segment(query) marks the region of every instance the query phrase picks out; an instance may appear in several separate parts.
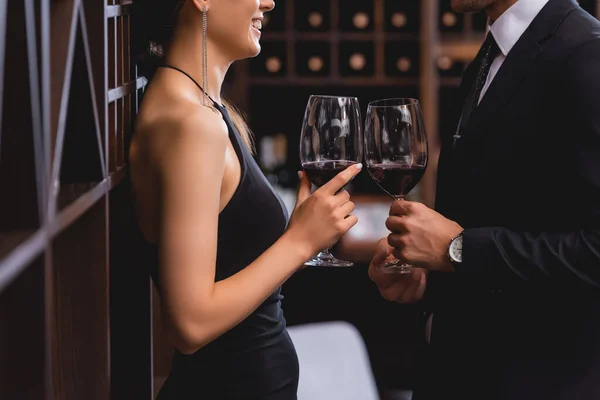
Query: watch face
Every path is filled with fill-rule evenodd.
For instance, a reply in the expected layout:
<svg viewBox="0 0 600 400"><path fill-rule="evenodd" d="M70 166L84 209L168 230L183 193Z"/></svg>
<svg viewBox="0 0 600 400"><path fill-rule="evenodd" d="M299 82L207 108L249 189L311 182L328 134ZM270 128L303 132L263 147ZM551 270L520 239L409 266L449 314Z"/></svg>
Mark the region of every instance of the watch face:
<svg viewBox="0 0 600 400"><path fill-rule="evenodd" d="M457 262L462 262L462 236L460 236L455 239L452 242L449 249L449 254L452 261Z"/></svg>

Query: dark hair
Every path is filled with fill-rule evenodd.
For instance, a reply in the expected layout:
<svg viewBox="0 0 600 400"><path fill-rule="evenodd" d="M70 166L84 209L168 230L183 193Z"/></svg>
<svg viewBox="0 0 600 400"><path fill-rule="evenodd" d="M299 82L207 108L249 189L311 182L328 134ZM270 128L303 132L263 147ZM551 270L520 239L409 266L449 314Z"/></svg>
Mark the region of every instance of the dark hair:
<svg viewBox="0 0 600 400"><path fill-rule="evenodd" d="M177 20L179 10L186 0L136 0L133 5L131 22L132 26L132 47L133 59L137 66L139 75L145 77L150 81L154 75L158 66L162 63L166 51L172 39ZM252 135L243 115L234 105L225 99L222 99L233 122L249 149L254 150Z"/></svg>

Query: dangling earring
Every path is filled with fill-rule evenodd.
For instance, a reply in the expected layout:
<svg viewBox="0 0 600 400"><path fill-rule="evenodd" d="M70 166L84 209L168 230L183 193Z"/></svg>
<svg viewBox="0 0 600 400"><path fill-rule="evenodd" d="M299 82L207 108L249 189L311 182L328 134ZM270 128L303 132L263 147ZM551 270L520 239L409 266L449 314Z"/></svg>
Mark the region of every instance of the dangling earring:
<svg viewBox="0 0 600 400"><path fill-rule="evenodd" d="M207 107L212 108L209 104L208 89L207 68L207 10L205 6L202 6L202 36L203 34L202 43L203 48L202 51L202 78L203 100L203 105Z"/></svg>

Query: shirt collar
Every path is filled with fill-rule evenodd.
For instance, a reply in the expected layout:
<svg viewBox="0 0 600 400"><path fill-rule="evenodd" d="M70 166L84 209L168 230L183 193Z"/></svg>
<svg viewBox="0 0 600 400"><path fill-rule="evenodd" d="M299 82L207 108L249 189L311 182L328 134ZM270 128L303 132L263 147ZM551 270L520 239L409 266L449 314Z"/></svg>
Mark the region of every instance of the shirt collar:
<svg viewBox="0 0 600 400"><path fill-rule="evenodd" d="M492 33L503 55L506 57L511 50L538 14L548 2L550 0L519 0L508 9L490 26L488 21L488 32Z"/></svg>

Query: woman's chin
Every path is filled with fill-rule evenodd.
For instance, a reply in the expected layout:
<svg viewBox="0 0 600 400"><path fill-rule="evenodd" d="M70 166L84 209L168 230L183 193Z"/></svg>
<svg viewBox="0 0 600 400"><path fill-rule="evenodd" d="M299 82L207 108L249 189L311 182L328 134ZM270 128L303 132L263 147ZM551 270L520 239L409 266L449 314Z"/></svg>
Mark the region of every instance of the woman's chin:
<svg viewBox="0 0 600 400"><path fill-rule="evenodd" d="M249 48L248 57L246 58L253 58L259 55L261 51L261 47L259 43L257 42L256 42Z"/></svg>

